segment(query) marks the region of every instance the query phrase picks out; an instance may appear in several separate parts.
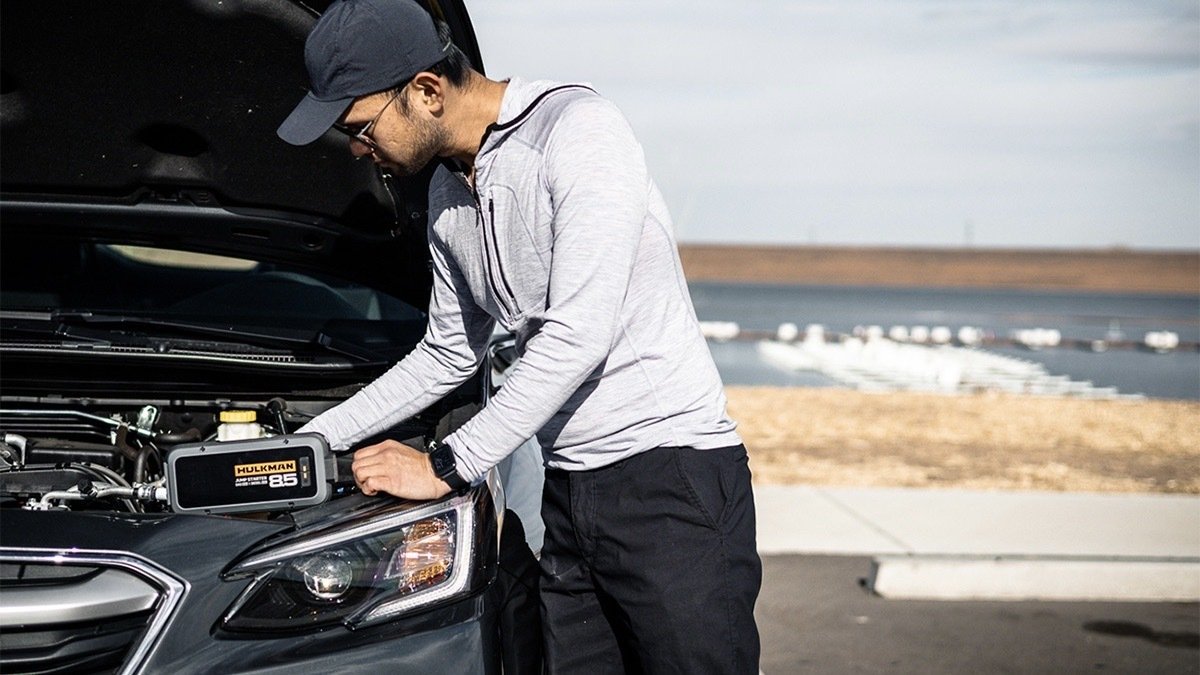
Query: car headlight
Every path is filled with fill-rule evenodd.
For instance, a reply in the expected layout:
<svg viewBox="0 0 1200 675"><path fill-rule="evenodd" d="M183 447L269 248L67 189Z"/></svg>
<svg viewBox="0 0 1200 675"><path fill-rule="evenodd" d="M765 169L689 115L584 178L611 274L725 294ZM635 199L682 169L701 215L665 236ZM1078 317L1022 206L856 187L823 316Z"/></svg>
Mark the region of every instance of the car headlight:
<svg viewBox="0 0 1200 675"><path fill-rule="evenodd" d="M292 632L339 623L354 628L458 599L486 584L495 560L495 509L486 489L479 488L443 501L426 504L383 502L383 507L316 533L299 535L251 553L231 567L224 578L235 579L253 575L256 579L227 611L220 628L234 632Z"/></svg>

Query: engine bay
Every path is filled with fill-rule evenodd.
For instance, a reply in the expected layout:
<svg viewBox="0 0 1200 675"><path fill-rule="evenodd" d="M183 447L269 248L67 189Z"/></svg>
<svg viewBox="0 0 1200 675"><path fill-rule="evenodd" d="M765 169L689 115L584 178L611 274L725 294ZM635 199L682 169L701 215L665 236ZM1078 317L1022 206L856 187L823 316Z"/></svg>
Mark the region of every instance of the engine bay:
<svg viewBox="0 0 1200 675"><path fill-rule="evenodd" d="M6 402L0 410L0 507L33 510L72 510L141 513L268 513L300 508L356 491L349 470L352 453L336 457L317 435L293 433L326 406L292 405L278 397L260 402L230 402L124 405L17 406ZM447 414L418 416L386 436L421 448L435 434L444 434L461 409Z"/></svg>

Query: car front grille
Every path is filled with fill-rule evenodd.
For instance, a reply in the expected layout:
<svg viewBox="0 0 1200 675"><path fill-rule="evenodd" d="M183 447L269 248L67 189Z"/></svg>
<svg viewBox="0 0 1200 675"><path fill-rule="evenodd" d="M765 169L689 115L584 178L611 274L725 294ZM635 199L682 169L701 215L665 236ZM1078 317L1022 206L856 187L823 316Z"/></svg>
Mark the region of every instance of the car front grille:
<svg viewBox="0 0 1200 675"><path fill-rule="evenodd" d="M151 610L127 616L47 626L7 628L0 634L0 670L6 674L29 673L81 673L94 674L118 672L135 642L144 631L152 615Z"/></svg>
<svg viewBox="0 0 1200 675"><path fill-rule="evenodd" d="M133 673L139 670L177 609L186 586L152 563L136 556L120 552L48 551L21 549L0 549L0 584L4 601L0 608L0 673Z"/></svg>

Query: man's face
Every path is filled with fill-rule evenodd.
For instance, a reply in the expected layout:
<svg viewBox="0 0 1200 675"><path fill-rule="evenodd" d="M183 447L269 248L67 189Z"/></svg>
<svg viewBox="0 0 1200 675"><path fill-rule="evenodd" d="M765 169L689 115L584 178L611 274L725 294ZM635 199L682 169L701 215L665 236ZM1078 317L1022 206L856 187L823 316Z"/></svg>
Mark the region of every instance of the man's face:
<svg viewBox="0 0 1200 675"><path fill-rule="evenodd" d="M409 87L405 88L398 96L391 91L372 94L357 99L343 116L340 129L350 135L350 151L357 157L369 156L379 165L400 176L414 175L439 154L445 144L446 132L435 118L417 104L403 105L399 97L409 96Z"/></svg>

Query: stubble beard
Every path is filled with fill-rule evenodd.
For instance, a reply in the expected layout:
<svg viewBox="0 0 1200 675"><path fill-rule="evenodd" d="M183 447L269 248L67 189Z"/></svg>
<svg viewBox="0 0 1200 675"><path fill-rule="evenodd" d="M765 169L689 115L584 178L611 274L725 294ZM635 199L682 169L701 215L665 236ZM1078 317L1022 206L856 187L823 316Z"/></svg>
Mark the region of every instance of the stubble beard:
<svg viewBox="0 0 1200 675"><path fill-rule="evenodd" d="M397 176L410 176L416 174L426 166L446 147L449 136L448 131L435 121L414 116L409 117L412 129L410 157L402 161L389 153L383 154L382 165Z"/></svg>

